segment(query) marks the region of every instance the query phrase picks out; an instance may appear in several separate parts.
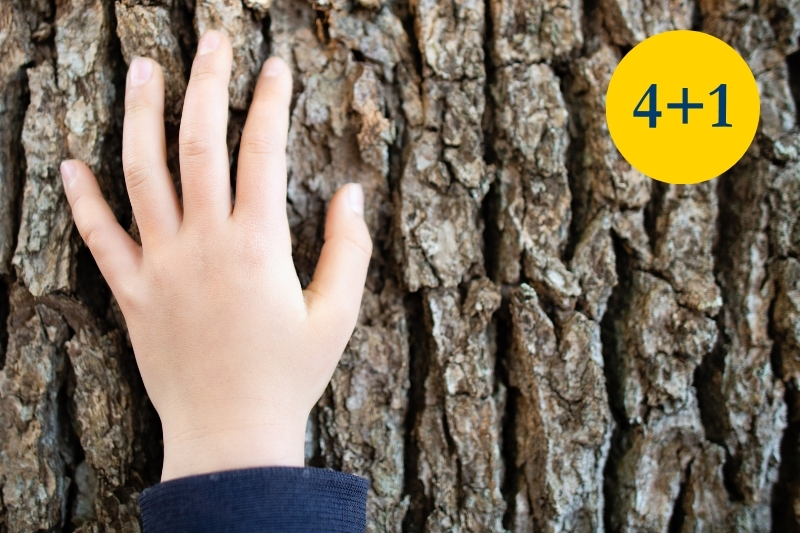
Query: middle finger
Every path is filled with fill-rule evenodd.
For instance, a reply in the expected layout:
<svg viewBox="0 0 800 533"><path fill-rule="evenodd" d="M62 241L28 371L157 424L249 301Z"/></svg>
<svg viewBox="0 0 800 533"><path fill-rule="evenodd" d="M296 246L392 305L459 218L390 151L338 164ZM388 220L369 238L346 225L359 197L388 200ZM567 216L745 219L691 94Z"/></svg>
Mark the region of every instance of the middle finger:
<svg viewBox="0 0 800 533"><path fill-rule="evenodd" d="M228 88L231 70L232 52L228 39L220 32L210 31L204 34L199 43L185 97L180 130L180 160L184 207L184 220L189 224L219 223L229 216L232 210L228 159L226 141L228 109Z"/></svg>

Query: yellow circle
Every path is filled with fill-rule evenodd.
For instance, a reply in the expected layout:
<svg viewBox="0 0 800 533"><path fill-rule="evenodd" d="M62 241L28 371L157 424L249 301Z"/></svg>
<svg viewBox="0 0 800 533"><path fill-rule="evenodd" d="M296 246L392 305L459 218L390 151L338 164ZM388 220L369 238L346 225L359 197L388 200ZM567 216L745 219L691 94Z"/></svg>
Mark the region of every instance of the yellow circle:
<svg viewBox="0 0 800 533"><path fill-rule="evenodd" d="M735 164L744 154L755 136L760 111L758 89L752 73L746 63L736 51L724 42L707 34L685 30L665 32L651 37L636 46L621 60L610 81L606 97L606 117L611 137L622 155L631 165L649 177L665 182L677 184L699 183L717 177Z"/></svg>

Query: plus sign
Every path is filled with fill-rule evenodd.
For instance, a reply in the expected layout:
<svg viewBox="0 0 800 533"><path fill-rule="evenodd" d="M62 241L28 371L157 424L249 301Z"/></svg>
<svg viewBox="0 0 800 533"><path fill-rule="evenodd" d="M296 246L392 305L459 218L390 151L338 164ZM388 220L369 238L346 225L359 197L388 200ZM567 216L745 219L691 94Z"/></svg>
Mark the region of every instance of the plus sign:
<svg viewBox="0 0 800 533"><path fill-rule="evenodd" d="M703 103L690 103L688 100L688 88L682 88L682 102L676 103L668 103L667 106L668 109L682 109L682 124L688 124L688 113L689 109L703 109Z"/></svg>

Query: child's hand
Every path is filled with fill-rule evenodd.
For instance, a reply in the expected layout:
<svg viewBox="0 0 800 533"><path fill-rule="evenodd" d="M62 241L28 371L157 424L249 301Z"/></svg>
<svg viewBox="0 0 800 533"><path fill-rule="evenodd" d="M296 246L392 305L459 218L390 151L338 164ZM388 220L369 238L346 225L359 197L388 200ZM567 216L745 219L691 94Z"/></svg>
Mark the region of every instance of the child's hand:
<svg viewBox="0 0 800 533"><path fill-rule="evenodd" d="M262 68L240 144L235 209L231 199L226 142L227 105L232 53L228 40L218 32L208 32L201 38L186 95L180 133L180 149L183 207L178 199L167 168L163 119L164 81L160 65L149 59L137 59L131 64L127 79L123 158L127 187L142 239L141 247L123 230L103 198L93 174L82 162L65 161L61 171L76 225L118 301L126 319L137 360L147 391L161 418L164 434L163 480L207 472L256 466L303 465L305 428L308 414L326 387L356 323L372 245L363 217L363 194L360 185L345 185L331 200L325 227L325 242L312 283L303 292L294 268L286 209L286 146L292 83L289 68L278 58L269 59Z"/></svg>

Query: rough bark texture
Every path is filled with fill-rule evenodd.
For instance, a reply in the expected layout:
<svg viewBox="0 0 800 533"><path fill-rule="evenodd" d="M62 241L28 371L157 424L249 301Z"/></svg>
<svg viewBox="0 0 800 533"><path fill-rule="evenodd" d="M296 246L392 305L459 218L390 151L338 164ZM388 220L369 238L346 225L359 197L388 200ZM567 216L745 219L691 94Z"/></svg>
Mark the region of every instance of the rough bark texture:
<svg viewBox="0 0 800 533"><path fill-rule="evenodd" d="M326 206L339 185L354 180L364 184L368 223L375 245L358 324L333 380L308 422L307 462L352 472L370 479L368 531L659 532L799 532L800 528L800 140L795 97L800 96L800 3L793 0L684 0L676 2L542 0L4 0L0 8L0 292L0 531L140 532L137 494L158 480L161 461L160 426L139 379L123 319L88 252L75 234L57 170L62 157L80 157L95 170L118 218L137 235L124 189L120 152L125 66L139 54L156 58L165 70L168 163L178 186L177 125L198 33L213 27L228 33L235 47L228 142L234 170L240 134L258 70L269 52L286 58L296 76L289 141L288 211L298 275L308 284L321 246ZM702 30L729 42L751 66L762 94L761 125L745 157L724 176L702 185L678 187L652 182L622 159L608 136L603 103L612 71L630 48L656 32L684 28Z"/></svg>

